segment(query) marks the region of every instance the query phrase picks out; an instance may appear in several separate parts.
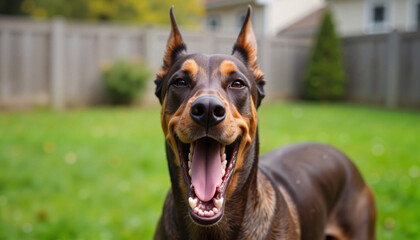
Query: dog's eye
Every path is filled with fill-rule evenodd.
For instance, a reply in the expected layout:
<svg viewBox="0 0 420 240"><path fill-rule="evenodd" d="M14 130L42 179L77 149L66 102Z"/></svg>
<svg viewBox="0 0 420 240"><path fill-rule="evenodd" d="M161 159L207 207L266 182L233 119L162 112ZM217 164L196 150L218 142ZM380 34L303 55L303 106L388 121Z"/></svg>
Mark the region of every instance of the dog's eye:
<svg viewBox="0 0 420 240"><path fill-rule="evenodd" d="M245 87L245 83L241 80L236 80L232 82L230 86L231 88L235 88L239 89Z"/></svg>
<svg viewBox="0 0 420 240"><path fill-rule="evenodd" d="M183 87L187 86L187 82L183 79L182 78L178 78L173 82L173 86L174 85L178 87Z"/></svg>

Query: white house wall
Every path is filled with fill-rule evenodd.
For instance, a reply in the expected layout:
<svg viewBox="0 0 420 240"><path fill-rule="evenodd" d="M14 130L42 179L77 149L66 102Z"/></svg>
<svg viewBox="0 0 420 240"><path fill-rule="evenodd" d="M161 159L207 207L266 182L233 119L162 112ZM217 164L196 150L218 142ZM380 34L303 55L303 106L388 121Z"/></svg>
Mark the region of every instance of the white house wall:
<svg viewBox="0 0 420 240"><path fill-rule="evenodd" d="M367 14L364 10L365 6L364 1L344 0L340 1L331 1L330 5L335 21L337 30L341 36L355 35L360 34L364 32L364 19Z"/></svg>
<svg viewBox="0 0 420 240"><path fill-rule="evenodd" d="M325 5L323 0L273 0L271 4L267 5L267 15L266 22L267 20L266 29L266 33L269 35L274 35L286 27L287 27L296 21L304 17L312 12L317 9L318 9Z"/></svg>
<svg viewBox="0 0 420 240"><path fill-rule="evenodd" d="M411 12L412 8L410 0L330 0L329 5L333 12L334 18L336 22L336 27L341 36L353 36L367 33L367 34L371 33L369 30L369 6L374 2L387 2L390 9L388 9L389 13L389 25L388 32L396 29L400 31L410 30L412 19L409 17L413 17Z"/></svg>
<svg viewBox="0 0 420 240"><path fill-rule="evenodd" d="M408 15L407 7L408 1L406 0L395 0L394 8L395 6L394 13L394 18L395 28L402 30L406 30L407 15Z"/></svg>

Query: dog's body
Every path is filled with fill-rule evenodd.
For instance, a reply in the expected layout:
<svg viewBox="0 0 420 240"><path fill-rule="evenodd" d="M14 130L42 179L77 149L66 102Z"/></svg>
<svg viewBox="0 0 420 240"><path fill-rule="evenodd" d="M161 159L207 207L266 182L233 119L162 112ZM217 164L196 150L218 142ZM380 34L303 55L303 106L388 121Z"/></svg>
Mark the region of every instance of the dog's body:
<svg viewBox="0 0 420 240"><path fill-rule="evenodd" d="M330 146L313 143L296 144L280 148L259 158L258 123L257 109L264 95L263 86L263 76L256 62L256 41L250 24L250 9L231 55L219 55L187 54L171 9L172 32L169 39L162 69L158 74L156 93L162 105L161 121L166 140L166 150L172 186L166 198L162 216L156 231L155 239L374 239L375 211L373 196L356 168L345 155Z"/></svg>

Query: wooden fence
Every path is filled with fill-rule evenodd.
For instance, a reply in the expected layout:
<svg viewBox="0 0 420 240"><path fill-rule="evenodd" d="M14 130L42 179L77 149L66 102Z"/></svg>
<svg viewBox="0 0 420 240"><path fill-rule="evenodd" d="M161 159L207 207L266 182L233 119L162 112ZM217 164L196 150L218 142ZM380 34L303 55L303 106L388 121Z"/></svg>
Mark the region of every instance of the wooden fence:
<svg viewBox="0 0 420 240"><path fill-rule="evenodd" d="M106 99L101 78L101 68L119 58L141 59L146 61L153 71L157 71L162 63L162 58L169 33L169 29L151 29L134 26L123 26L112 24L93 24L66 22L59 19L48 21L37 21L26 19L0 17L0 107L24 107L42 105L48 105L58 109L67 107L97 104L103 103ZM377 35L346 38L342 41L344 61L348 75L347 100L364 103L386 105L391 107L400 106L420 107L420 34L394 33L385 35ZM267 99L297 98L301 96L304 71L310 54L311 40L307 39L273 38L264 38L258 37L259 64L265 74ZM238 33L192 32L181 29L189 52L214 53L230 53ZM153 94L153 79L150 79L149 89L144 101L158 103Z"/></svg>
<svg viewBox="0 0 420 240"><path fill-rule="evenodd" d="M344 60L347 72L348 83L347 90L347 98L351 101L381 105L392 107L402 106L407 107L420 107L420 32L414 33L402 33L394 32L389 34L375 35L345 38L342 42L344 55Z"/></svg>
<svg viewBox="0 0 420 240"><path fill-rule="evenodd" d="M43 105L50 105L57 108L104 103L104 91L100 76L102 67L119 58L132 58L145 60L153 71L157 71L161 65L164 50L169 33L169 29L150 29L133 26L121 26L110 24L101 24L71 23L58 19L50 21L36 21L2 17L0 21L0 105L4 107ZM267 78L268 95L273 97L296 97L299 85L297 79L303 78L302 72L305 66L310 44L310 40L266 39L259 39L259 59ZM238 33L223 34L221 33L181 31L189 52L214 53L230 53ZM158 102L153 96L153 79L150 79L149 90L145 102Z"/></svg>

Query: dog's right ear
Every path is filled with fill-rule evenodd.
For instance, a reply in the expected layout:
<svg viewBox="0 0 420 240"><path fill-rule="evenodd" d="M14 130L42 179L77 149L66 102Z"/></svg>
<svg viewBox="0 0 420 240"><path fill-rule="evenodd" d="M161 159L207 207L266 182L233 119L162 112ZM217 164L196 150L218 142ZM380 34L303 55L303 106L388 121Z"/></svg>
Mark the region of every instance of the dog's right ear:
<svg viewBox="0 0 420 240"><path fill-rule="evenodd" d="M157 77L155 81L156 87L155 94L159 99L161 104L163 100L161 95L162 89L163 81L171 66L182 56L186 54L186 46L183 41L176 22L173 12L173 5L170 10L171 29L171 33L167 42L166 50L164 54L163 65L159 72L157 73Z"/></svg>

